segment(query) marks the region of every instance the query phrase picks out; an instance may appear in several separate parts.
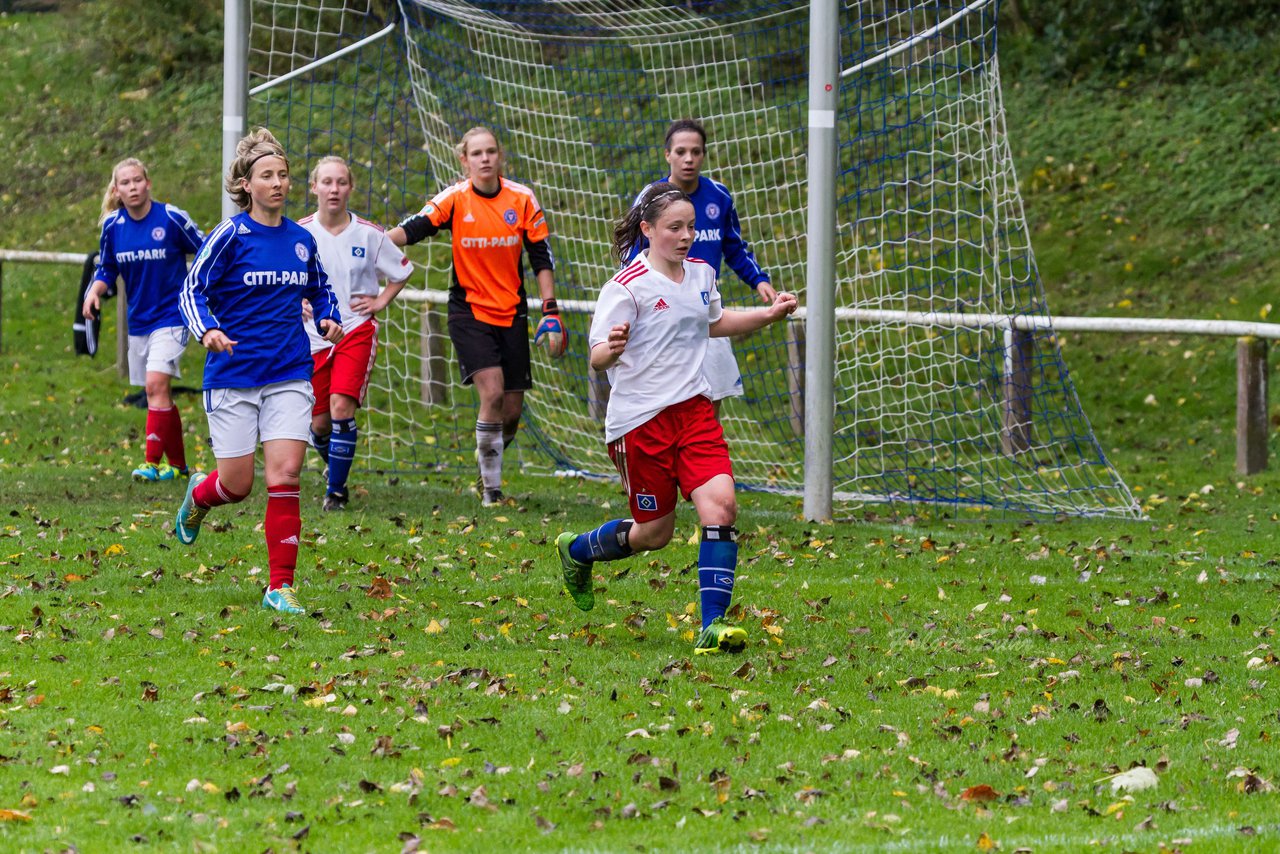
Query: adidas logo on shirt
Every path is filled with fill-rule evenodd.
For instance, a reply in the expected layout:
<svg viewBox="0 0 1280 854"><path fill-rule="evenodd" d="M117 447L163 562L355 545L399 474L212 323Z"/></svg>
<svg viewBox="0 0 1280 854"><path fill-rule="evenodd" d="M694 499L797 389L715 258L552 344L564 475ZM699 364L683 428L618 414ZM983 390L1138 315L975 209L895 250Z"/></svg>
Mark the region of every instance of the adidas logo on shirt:
<svg viewBox="0 0 1280 854"><path fill-rule="evenodd" d="M162 438L158 434L152 433L148 433L146 436L146 441L162 441Z"/></svg>
<svg viewBox="0 0 1280 854"><path fill-rule="evenodd" d="M245 225L242 223L238 225L237 234L241 235L252 234L251 230Z"/></svg>
<svg viewBox="0 0 1280 854"><path fill-rule="evenodd" d="M287 538L280 541L281 544L297 546L299 543L297 535L292 535Z"/></svg>
<svg viewBox="0 0 1280 854"><path fill-rule="evenodd" d="M660 311L669 309L669 304L666 303L664 299L660 297L656 304L655 303L653 311Z"/></svg>
<svg viewBox="0 0 1280 854"><path fill-rule="evenodd" d="M469 212L464 216L463 221L465 223L471 223L475 222L475 217Z"/></svg>

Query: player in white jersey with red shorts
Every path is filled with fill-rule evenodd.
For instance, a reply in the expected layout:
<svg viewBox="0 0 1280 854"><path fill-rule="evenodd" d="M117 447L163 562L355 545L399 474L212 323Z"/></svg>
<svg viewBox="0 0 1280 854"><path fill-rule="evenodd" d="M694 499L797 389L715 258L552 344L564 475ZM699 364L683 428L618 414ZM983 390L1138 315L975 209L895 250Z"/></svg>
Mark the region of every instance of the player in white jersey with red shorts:
<svg viewBox="0 0 1280 854"><path fill-rule="evenodd" d="M736 498L729 450L710 398L711 388L702 368L709 338L743 334L784 319L797 308L793 294L778 294L768 307L742 311L723 311L714 268L687 255L696 237L696 216L688 194L663 182L649 187L615 229L615 249L621 259L642 234L649 246L601 289L589 335L591 367L608 371L612 389L605 425L605 438L628 495L631 519L615 519L586 534L562 533L556 540L565 586L580 610L594 607L593 564L664 547L674 534L676 508L680 494L694 503L703 530L698 562L702 628L695 641L695 654L742 651L747 640L744 630L725 621L732 594L737 559Z"/></svg>
<svg viewBox="0 0 1280 854"><path fill-rule="evenodd" d="M314 324L304 319L314 364L312 385L316 400L312 414L311 441L328 466L328 484L323 509L342 510L348 503L347 483L359 435L354 413L363 403L377 351L379 325L376 316L400 292L412 272L412 264L379 226L348 211L348 202L355 184L347 163L338 156L322 157L310 174L310 190L317 200L317 211L298 222L316 238L323 266L340 305L344 337L333 346L315 332ZM388 282L385 290L379 290L379 279Z"/></svg>

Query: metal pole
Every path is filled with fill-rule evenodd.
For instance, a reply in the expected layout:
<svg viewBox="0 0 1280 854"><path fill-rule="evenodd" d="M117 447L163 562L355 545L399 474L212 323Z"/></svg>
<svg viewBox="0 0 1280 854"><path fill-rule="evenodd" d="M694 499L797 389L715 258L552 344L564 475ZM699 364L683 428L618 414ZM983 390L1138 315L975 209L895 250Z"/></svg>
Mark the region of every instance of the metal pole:
<svg viewBox="0 0 1280 854"><path fill-rule="evenodd" d="M3 352L3 337L2 333L3 321L3 262L0 260L0 352Z"/></svg>
<svg viewBox="0 0 1280 854"><path fill-rule="evenodd" d="M224 0L224 61L223 80L224 84L222 138L222 173L224 176L235 157L236 144L245 135L247 114L249 9L248 0ZM234 202L224 193L222 197L222 216L227 219L240 211Z"/></svg>
<svg viewBox="0 0 1280 854"><path fill-rule="evenodd" d="M839 39L838 10L836 0L814 0L810 7L810 34L807 265L806 294L807 312L805 380L805 478L803 510L806 521L830 521L832 517L835 322L834 313L835 243L836 136L835 121L839 80Z"/></svg>

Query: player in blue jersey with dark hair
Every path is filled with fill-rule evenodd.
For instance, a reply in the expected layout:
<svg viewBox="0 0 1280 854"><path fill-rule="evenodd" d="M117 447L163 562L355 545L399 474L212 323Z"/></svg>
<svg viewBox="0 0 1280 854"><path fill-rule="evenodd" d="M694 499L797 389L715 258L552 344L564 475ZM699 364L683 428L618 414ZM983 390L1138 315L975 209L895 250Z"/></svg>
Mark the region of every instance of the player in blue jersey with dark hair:
<svg viewBox="0 0 1280 854"><path fill-rule="evenodd" d="M688 257L707 262L719 277L722 262L727 263L740 279L753 289L763 303L772 304L777 294L767 273L762 269L742 235L738 214L731 194L724 185L701 174L706 154L706 131L700 123L690 117L673 121L666 132L664 144L665 158L670 168L669 176L663 180L683 191L693 203L696 217L696 236ZM704 362L704 372L711 387L711 398L718 412L720 399L744 394L741 375L728 338L712 338ZM642 237L626 253L624 267L648 246L648 240ZM644 195L643 189L636 201Z"/></svg>
<svg viewBox="0 0 1280 854"><path fill-rule="evenodd" d="M224 187L243 212L220 223L205 241L185 281L180 307L187 326L209 351L204 374L204 401L217 468L211 475L194 474L175 521L175 534L184 545L195 541L207 511L215 506L243 501L253 488L255 447L262 443L268 497L264 526L269 562L269 583L261 606L280 612L304 613L293 586L300 530L299 477L308 442L314 398L311 387L312 362L308 340L300 321L302 299L309 300L319 334L335 345L343 335L339 306L320 262L315 237L282 213L289 186L289 166L283 148L271 133L261 127L239 141Z"/></svg>
<svg viewBox="0 0 1280 854"><path fill-rule="evenodd" d="M104 296L115 296L118 277L126 283L129 375L131 385L144 386L148 405L145 439L145 461L131 473L139 481L171 480L187 473L181 418L172 397L171 378L180 375L179 361L188 339L177 301L186 271L186 257L197 253L205 236L184 210L151 198L151 184L145 165L134 157L117 162L104 195L101 222L99 263L82 305L83 316L92 320Z"/></svg>

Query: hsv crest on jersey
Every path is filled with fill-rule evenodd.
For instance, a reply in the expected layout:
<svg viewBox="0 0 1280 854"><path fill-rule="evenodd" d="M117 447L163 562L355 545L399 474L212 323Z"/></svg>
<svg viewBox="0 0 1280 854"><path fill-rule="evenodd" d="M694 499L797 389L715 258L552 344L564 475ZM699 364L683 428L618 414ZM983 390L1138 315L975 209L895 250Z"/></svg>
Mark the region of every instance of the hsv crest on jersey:
<svg viewBox="0 0 1280 854"><path fill-rule="evenodd" d="M669 305L661 296L657 302L654 306L654 311L660 311L669 309Z"/></svg>
<svg viewBox="0 0 1280 854"><path fill-rule="evenodd" d="M710 219L714 219L718 218L720 211L719 205L713 202L708 204L705 209L706 216Z"/></svg>
<svg viewBox="0 0 1280 854"><path fill-rule="evenodd" d="M151 236L155 241L162 241L165 236L165 230L163 226L158 226L152 229Z"/></svg>
<svg viewBox="0 0 1280 854"><path fill-rule="evenodd" d="M638 509L650 511L656 511L658 507L655 495L649 494L638 494L636 497Z"/></svg>
<svg viewBox="0 0 1280 854"><path fill-rule="evenodd" d="M356 247L352 246L352 256L354 257L361 258L365 257L366 253L365 247Z"/></svg>
<svg viewBox="0 0 1280 854"><path fill-rule="evenodd" d="M308 248L300 242L297 242L294 247L296 255L300 261L305 262L309 261L310 255Z"/></svg>
<svg viewBox="0 0 1280 854"><path fill-rule="evenodd" d="M701 291L700 293L704 305L709 305L710 300L709 299L709 291Z"/></svg>
<svg viewBox="0 0 1280 854"><path fill-rule="evenodd" d="M511 208L509 208L503 212L503 218L506 223L513 226L517 223L517 214L515 210Z"/></svg>

